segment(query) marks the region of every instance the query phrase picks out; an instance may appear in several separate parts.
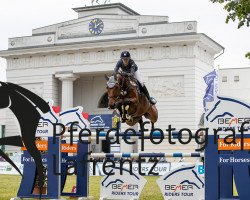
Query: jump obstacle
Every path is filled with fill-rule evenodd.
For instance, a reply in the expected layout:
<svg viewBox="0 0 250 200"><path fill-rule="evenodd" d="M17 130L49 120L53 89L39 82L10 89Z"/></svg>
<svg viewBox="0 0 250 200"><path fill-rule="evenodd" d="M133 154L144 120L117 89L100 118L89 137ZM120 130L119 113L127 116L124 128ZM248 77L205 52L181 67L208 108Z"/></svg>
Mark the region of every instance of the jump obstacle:
<svg viewBox="0 0 250 200"><path fill-rule="evenodd" d="M77 143L77 156L68 156L68 153L60 153L61 140L57 138L54 144L52 138L48 138L48 153L42 157L45 165L47 164L48 175L47 182L47 194L41 196L44 198L59 199L61 196L88 197L88 183L89 179L88 174L88 164L82 166L82 162L83 158L87 161L88 158L127 158L150 157L205 157L205 200L217 199L224 200L234 200L239 199L233 196L233 172L240 172L234 177L235 181L238 185L247 184L249 179L242 173L247 171L245 166L236 166L232 164L223 164L219 163L219 159L226 159L233 155L242 158L249 158L248 152L244 151L218 151L218 144L214 144L214 135L208 135L208 145L204 153L196 153L198 152L190 153L94 153L87 155L89 148L89 144L80 142ZM24 165L23 176L20 186L17 196L21 198L37 198L38 195L32 194L36 173L36 168L34 163L24 161L32 159L26 150L21 158ZM78 168L76 176L77 177L76 192L74 193L66 193L62 192L66 182L68 165L71 163L61 163L61 160L76 161ZM244 187L237 187L239 195L241 200L247 200L250 192Z"/></svg>
<svg viewBox="0 0 250 200"><path fill-rule="evenodd" d="M83 166L82 164L83 160L86 161L92 158L142 158L149 157L154 158L161 157L196 157L194 158L204 157L204 153L200 153L196 152L192 153L183 153L179 152L171 153L95 153L87 154L89 151L89 146L88 141L82 142L78 141L76 146L77 148L76 153L78 154L75 156L69 156L68 153L61 152L61 142L64 143L58 136L53 144L53 137L48 137L48 149L47 153L42 155L43 160L43 164L46 164L48 173L47 176L47 193L42 195L42 198L51 199L58 199L62 196L81 197L88 197L88 185L89 177L88 172L89 170L87 161ZM40 195L32 194L36 177L36 169L35 164L27 151L24 151L21 160L24 165L23 172L23 177L30 177L28 178L23 178L20 185L17 196L20 198L36 198ZM71 193L67 193L63 192L67 177L67 171L71 161L74 161L77 166L76 179L77 179L76 186L76 192ZM154 139L155 138L159 138L162 136L157 132L152 135ZM128 139L136 135L126 134L126 138ZM102 132L104 133L100 133L100 137L106 137L106 133ZM171 138L176 139L176 131ZM124 137L124 133L120 133L119 137ZM141 135L137 133L136 137L140 138ZM147 137L145 137L145 139L150 139ZM90 139L94 137L89 137ZM146 133L145 136L148 136ZM111 135L111 137L115 135Z"/></svg>
<svg viewBox="0 0 250 200"><path fill-rule="evenodd" d="M93 158L130 158L147 157L153 157L155 158L160 157L158 158L167 157L197 157L204 157L204 153L181 153L175 152L177 153L94 153L90 154L90 157Z"/></svg>

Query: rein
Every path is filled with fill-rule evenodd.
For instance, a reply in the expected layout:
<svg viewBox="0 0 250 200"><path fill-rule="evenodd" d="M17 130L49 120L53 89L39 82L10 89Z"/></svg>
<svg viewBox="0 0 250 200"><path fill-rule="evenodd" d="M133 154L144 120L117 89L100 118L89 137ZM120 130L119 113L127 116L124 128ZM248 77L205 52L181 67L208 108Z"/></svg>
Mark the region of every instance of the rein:
<svg viewBox="0 0 250 200"><path fill-rule="evenodd" d="M129 88L133 86L132 84L128 84L127 88L123 89L125 80L125 78L126 77L122 76L122 85L120 86L121 88L121 95L123 96L127 95L127 93L129 89ZM123 93L123 94L122 95L122 93Z"/></svg>
<svg viewBox="0 0 250 200"><path fill-rule="evenodd" d="M125 76L120 75L122 76L122 80L120 85L118 81L117 80L115 84L119 86L120 91L120 95L116 96L109 96L108 99L114 99L116 101L120 99L124 100L125 96L128 94L128 90L134 85L128 83L126 88L124 88L125 80ZM129 83L129 80L128 81Z"/></svg>

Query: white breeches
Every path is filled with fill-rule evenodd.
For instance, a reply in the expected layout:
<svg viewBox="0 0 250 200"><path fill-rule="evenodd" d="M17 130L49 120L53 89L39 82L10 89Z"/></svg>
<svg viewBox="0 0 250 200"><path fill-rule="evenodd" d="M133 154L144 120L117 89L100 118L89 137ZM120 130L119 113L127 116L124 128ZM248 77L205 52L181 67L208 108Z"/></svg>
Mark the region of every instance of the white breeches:
<svg viewBox="0 0 250 200"><path fill-rule="evenodd" d="M134 74L134 78L138 80L143 88L144 85L141 74L140 75L139 68Z"/></svg>

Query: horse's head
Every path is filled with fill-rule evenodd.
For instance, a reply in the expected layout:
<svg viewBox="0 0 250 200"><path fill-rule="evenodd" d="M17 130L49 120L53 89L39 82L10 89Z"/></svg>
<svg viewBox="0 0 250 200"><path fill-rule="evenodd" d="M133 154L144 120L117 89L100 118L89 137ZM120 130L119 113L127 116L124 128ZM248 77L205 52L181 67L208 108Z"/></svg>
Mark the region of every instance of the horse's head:
<svg viewBox="0 0 250 200"><path fill-rule="evenodd" d="M113 109L115 108L115 104L119 99L124 98L128 95L128 90L130 90L132 88L136 87L136 84L133 78L127 74L123 73L119 73L108 78L106 75L107 85L107 92L109 101L108 106L109 108ZM131 87L132 86L134 87Z"/></svg>
<svg viewBox="0 0 250 200"><path fill-rule="evenodd" d="M108 106L110 109L114 109L115 107L116 100L119 99L121 91L121 87L119 81L121 79L117 79L117 77L118 76L114 75L109 77L106 76L107 83L107 87L105 88L107 88L108 100Z"/></svg>

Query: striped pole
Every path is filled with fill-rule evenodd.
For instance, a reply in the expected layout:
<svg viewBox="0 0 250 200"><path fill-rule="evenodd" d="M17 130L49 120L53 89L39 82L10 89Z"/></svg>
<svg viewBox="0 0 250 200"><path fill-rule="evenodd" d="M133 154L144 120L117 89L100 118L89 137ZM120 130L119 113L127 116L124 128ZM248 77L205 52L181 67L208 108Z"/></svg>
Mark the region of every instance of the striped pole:
<svg viewBox="0 0 250 200"><path fill-rule="evenodd" d="M130 158L147 157L204 157L204 153L196 153L198 152L190 153L183 153L175 152L173 153L94 153L90 154L90 157L95 158Z"/></svg>

